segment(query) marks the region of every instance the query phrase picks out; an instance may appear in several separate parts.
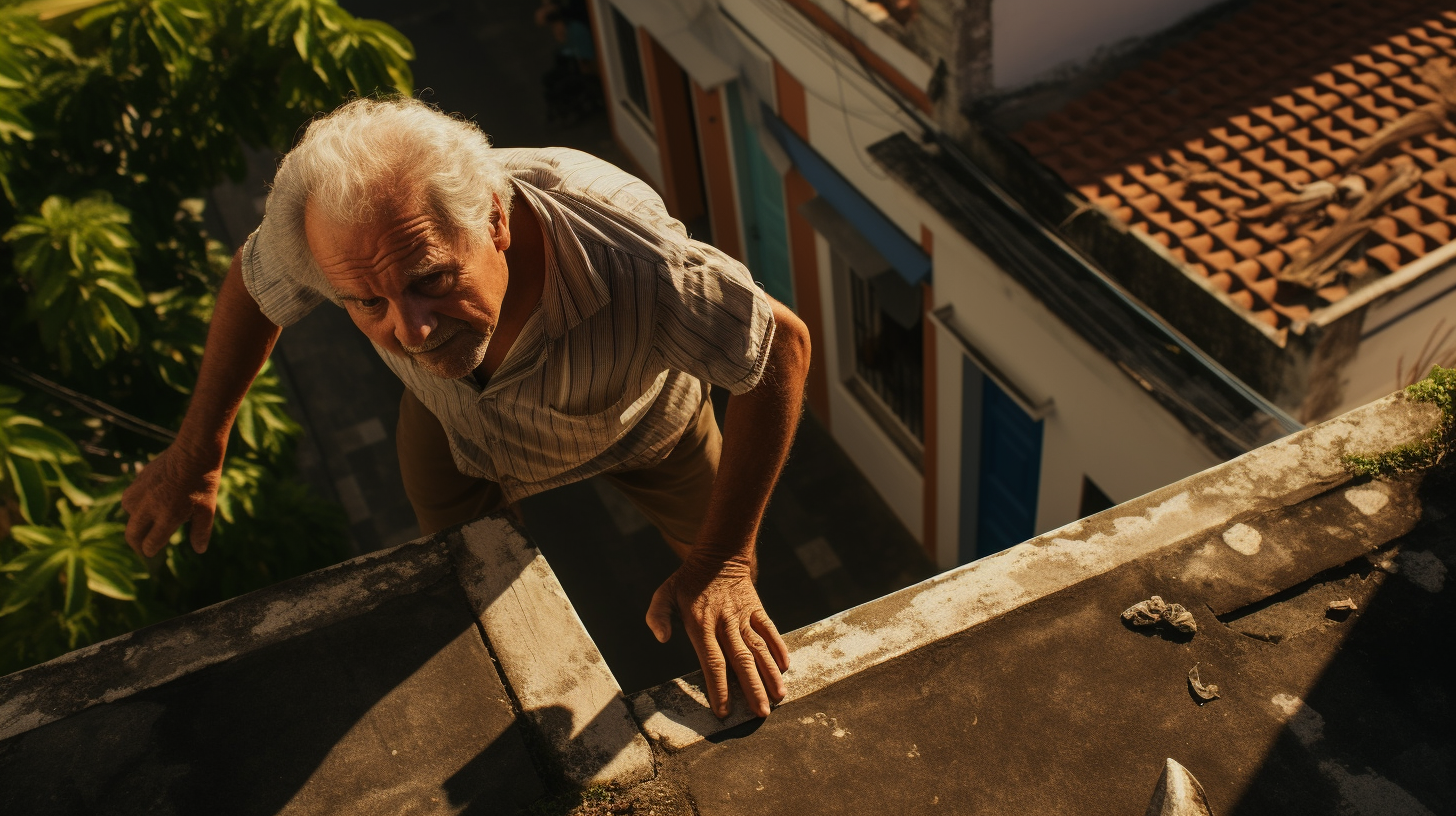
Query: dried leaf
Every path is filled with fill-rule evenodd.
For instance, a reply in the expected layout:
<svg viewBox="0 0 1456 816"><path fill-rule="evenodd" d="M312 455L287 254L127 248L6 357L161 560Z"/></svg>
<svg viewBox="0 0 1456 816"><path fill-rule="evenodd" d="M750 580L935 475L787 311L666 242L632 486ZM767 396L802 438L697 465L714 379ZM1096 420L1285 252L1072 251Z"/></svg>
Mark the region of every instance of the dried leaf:
<svg viewBox="0 0 1456 816"><path fill-rule="evenodd" d="M1199 664L1195 664L1188 672L1188 681L1193 692L1198 698L1204 701L1209 701L1219 698L1219 687L1215 684L1204 684L1201 680L1199 670Z"/></svg>
<svg viewBox="0 0 1456 816"><path fill-rule="evenodd" d="M1168 607L1160 596L1155 595L1149 600L1139 602L1121 613L1121 617L1136 626L1144 626L1156 624L1161 620Z"/></svg>

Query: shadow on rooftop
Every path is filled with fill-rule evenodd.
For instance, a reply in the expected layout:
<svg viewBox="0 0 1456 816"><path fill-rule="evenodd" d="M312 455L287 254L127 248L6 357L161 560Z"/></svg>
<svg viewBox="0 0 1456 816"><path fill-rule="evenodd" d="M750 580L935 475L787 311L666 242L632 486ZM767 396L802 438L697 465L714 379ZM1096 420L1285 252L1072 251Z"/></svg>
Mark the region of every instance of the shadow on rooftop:
<svg viewBox="0 0 1456 816"><path fill-rule="evenodd" d="M59 667L59 678L89 686L90 700L115 699L0 742L0 812L35 814L141 814L195 812L242 814L389 812L435 813L516 811L538 799L558 776L543 750L529 750L538 739L516 712L480 633L472 608L452 568L428 585L405 593L387 583L402 580L384 571L368 573L361 592L343 603L366 603L371 590L398 595L367 611L259 648L255 641L273 609L291 604L298 617L318 614L317 573L240 599L248 608L218 607L142 631L110 656L88 658L87 676L78 677L75 666ZM192 657L193 643L222 640L240 655L138 693L126 695L126 684L140 682L120 649Z"/></svg>
<svg viewBox="0 0 1456 816"><path fill-rule="evenodd" d="M1288 622L1298 629L1299 619L1338 597L1353 597L1361 608L1342 621L1331 615L1316 628L1344 634L1326 640L1323 666L1314 666L1313 682L1289 688L1258 702L1272 716L1285 722L1250 783L1228 813L1238 816L1272 813L1293 814L1363 813L1423 814L1456 812L1456 779L1449 770L1456 766L1456 699L1447 659L1456 637L1456 592L1451 591L1447 565L1456 563L1456 519L1449 515L1456 492L1456 467L1428 477L1420 492L1426 512L1417 529L1367 557L1377 568L1355 563L1345 578L1317 584L1305 592L1317 602L1298 609L1299 595L1284 602ZM1317 641L1321 633L1312 629L1293 636ZM1279 650L1285 643L1254 648ZM1290 680L1304 673L1286 672Z"/></svg>

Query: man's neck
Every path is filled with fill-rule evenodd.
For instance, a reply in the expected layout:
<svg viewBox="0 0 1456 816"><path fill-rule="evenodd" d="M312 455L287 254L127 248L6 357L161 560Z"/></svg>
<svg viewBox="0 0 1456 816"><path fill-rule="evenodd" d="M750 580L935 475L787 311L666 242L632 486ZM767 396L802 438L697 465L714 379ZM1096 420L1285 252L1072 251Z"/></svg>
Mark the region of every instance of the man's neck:
<svg viewBox="0 0 1456 816"><path fill-rule="evenodd" d="M518 194L510 216L510 245L505 254L509 277L496 328L482 364L475 372L477 381L483 385L504 360L531 314L539 303L544 289L545 273L545 253L543 232L539 221L529 202Z"/></svg>

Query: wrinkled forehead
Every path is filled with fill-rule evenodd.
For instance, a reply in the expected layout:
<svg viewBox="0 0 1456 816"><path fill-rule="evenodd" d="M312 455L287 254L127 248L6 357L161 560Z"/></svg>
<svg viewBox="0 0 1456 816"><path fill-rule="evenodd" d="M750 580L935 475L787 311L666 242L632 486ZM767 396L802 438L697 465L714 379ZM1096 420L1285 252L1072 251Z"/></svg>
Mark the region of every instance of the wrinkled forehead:
<svg viewBox="0 0 1456 816"><path fill-rule="evenodd" d="M407 202L376 207L363 219L346 219L335 217L310 202L305 205L305 229L309 249L316 264L327 280L336 287L353 280L385 274L409 274L415 267L448 251L450 242L444 239L436 218L426 209Z"/></svg>

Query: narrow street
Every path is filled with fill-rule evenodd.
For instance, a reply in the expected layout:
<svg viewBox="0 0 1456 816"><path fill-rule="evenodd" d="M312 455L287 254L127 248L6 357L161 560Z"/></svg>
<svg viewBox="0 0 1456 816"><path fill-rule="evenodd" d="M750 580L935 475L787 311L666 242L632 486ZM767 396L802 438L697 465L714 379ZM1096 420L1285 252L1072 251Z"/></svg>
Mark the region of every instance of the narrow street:
<svg viewBox="0 0 1456 816"><path fill-rule="evenodd" d="M785 472L767 514L760 539L760 593L781 631L793 630L927 577L934 571L920 548L817 421L806 416ZM296 398L295 410L307 431L298 456L308 481L346 510L355 548L362 553L400 544L419 535L398 474L394 437L401 386L343 312L326 304L283 334L273 359ZM625 165L602 113L564 128L548 124L541 76L551 64L555 44L549 33L533 24L533 0L424 0L404 6L379 0L343 2L352 13L384 19L407 35L416 47L415 77L423 99L478 122L498 146L570 146ZM690 644L679 632L666 647L657 643L642 620L652 593L677 562L656 531L615 489L597 479L535 496L524 503L528 534L545 554L623 688L633 692L698 668ZM230 239L239 243L257 221L272 157L258 156L249 185L220 192L216 202ZM726 394L715 392L720 423Z"/></svg>

